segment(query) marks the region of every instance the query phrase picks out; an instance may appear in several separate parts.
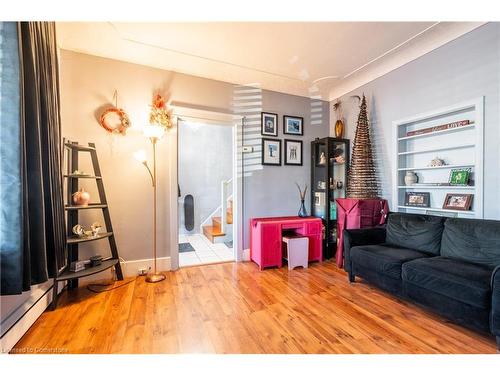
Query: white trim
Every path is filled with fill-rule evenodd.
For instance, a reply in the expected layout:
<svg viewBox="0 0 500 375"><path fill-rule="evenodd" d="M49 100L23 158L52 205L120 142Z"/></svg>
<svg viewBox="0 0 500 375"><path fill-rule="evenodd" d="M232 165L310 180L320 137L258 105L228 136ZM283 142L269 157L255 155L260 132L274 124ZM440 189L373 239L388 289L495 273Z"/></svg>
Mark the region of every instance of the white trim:
<svg viewBox="0 0 500 375"><path fill-rule="evenodd" d="M170 203L170 251L172 270L179 268L178 253L178 143L178 122L186 119L201 120L205 123L216 123L220 125L226 124L233 127L233 183L232 195L233 199L233 249L236 262L243 260L243 249L241 224L242 220L240 204L242 201L242 178L238 174L238 149L237 140L238 129L242 116L235 116L235 115L220 109L191 105L174 101L171 105L173 109L174 122L175 126L169 134L171 138L170 147L169 167L170 171L170 195L169 199Z"/></svg>
<svg viewBox="0 0 500 375"><path fill-rule="evenodd" d="M21 306L8 318L17 320L12 326L2 337L0 341L1 353L8 353L47 308L50 304L52 300L52 284L53 280L51 278L47 283L47 287L39 290L43 293L34 295L35 301L32 298ZM26 310L26 304L31 304Z"/></svg>
<svg viewBox="0 0 500 375"><path fill-rule="evenodd" d="M399 137L399 126L412 124L455 113L460 111L469 109L475 112L475 121L473 125L465 126L427 134L424 136L435 135L443 135L443 133L468 129L473 129L475 134L474 147L474 165L463 165L474 167L474 211L464 211L446 210L438 208L425 208L430 211L451 212L467 215L472 214L479 218L483 218L484 212L483 192L484 190L483 182L484 174L484 96L478 98L466 101L409 117L401 120L393 121L392 125L393 153L393 179L392 183L393 187L392 194L393 210L404 209L413 209L401 205L399 201L399 191L401 188L399 181L399 172L410 170L429 170L439 168L449 168L462 167L462 165L447 165L439 167L409 167L399 168L399 157L413 154L400 151L400 146L403 141L412 139L419 136L405 137ZM432 187L419 186L418 188L422 190L436 188ZM445 145L442 149L447 151L456 147L449 147Z"/></svg>

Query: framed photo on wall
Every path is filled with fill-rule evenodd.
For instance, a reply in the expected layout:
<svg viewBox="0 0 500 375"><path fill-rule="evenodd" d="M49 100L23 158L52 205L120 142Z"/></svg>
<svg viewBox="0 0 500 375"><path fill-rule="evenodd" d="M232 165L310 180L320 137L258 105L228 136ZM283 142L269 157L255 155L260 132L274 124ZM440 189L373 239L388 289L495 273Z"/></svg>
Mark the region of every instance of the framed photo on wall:
<svg viewBox="0 0 500 375"><path fill-rule="evenodd" d="M278 135L278 115L274 113L262 112L261 113L261 134L267 136L273 136L277 137Z"/></svg>
<svg viewBox="0 0 500 375"><path fill-rule="evenodd" d="M303 162L302 155L303 143L302 141L285 139L284 141L285 159L284 165L293 165L302 166Z"/></svg>
<svg viewBox="0 0 500 375"><path fill-rule="evenodd" d="M284 134L293 135L303 135L303 118L299 117L284 115L283 118L283 132Z"/></svg>
<svg viewBox="0 0 500 375"><path fill-rule="evenodd" d="M275 139L262 138L262 165L277 166L281 166L281 140Z"/></svg>
<svg viewBox="0 0 500 375"><path fill-rule="evenodd" d="M430 207L430 193L428 192L406 192L405 199L405 206L416 207Z"/></svg>
<svg viewBox="0 0 500 375"><path fill-rule="evenodd" d="M473 194L447 193L443 205L443 209L457 210L466 211L470 210L473 198Z"/></svg>

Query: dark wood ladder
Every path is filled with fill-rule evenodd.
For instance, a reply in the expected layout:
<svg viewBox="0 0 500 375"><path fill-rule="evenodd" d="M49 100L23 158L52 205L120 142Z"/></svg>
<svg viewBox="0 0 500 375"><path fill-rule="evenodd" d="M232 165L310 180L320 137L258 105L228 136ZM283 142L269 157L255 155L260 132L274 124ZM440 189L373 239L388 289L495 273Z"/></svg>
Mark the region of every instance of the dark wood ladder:
<svg viewBox="0 0 500 375"><path fill-rule="evenodd" d="M114 267L117 280L123 280L123 276L118 252L108 206L102 177L96 150L94 143L88 143L88 146L80 145L76 142L71 142L63 139L64 148L68 151L67 173L63 176L66 180L67 185L67 204L65 204L65 210L67 214L66 222L67 242L65 256L61 257L56 256L57 269L57 273L54 279L53 290L52 309L56 309L58 296L57 291L59 282L67 282L68 289L73 289L78 287L78 279L98 273ZM101 265L87 268L77 272L70 271L70 263L78 260L79 244L91 241L99 240L107 238L111 252L111 256L103 259ZM73 234L72 229L78 223L79 217L79 211L85 209L101 209L103 214L106 231L100 233L95 237L81 238ZM79 190L79 179L94 179L96 182L100 201L97 203L90 203L86 206L80 206L72 205L72 194ZM78 170L79 152L90 152L94 175L89 175L73 174L73 171Z"/></svg>

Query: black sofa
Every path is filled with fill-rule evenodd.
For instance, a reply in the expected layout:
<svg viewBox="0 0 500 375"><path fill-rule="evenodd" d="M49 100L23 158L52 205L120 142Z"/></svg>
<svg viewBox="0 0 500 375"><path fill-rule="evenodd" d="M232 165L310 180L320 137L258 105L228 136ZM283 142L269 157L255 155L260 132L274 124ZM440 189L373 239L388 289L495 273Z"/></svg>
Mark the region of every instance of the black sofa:
<svg viewBox="0 0 500 375"><path fill-rule="evenodd" d="M345 267L351 282L358 276L389 292L427 307L455 322L496 336L497 346L500 351L500 221L441 217L425 215L400 213L390 213L386 225L382 227L348 230L344 230Z"/></svg>

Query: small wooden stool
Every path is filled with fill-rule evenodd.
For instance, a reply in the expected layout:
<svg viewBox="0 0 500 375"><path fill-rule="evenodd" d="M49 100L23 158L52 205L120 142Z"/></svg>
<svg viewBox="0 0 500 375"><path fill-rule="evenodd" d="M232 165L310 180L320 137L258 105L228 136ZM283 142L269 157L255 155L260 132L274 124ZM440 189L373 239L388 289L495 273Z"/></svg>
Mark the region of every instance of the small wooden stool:
<svg viewBox="0 0 500 375"><path fill-rule="evenodd" d="M284 236L282 239L286 246L286 254L285 258L288 263L288 269L292 270L296 267L301 266L304 268L308 268L308 257L309 239L308 237L290 236Z"/></svg>

